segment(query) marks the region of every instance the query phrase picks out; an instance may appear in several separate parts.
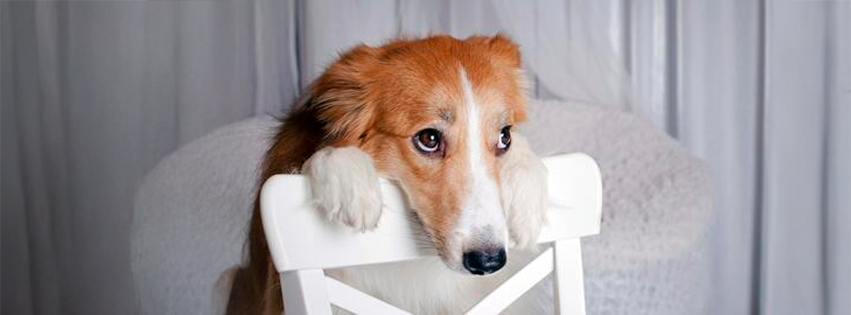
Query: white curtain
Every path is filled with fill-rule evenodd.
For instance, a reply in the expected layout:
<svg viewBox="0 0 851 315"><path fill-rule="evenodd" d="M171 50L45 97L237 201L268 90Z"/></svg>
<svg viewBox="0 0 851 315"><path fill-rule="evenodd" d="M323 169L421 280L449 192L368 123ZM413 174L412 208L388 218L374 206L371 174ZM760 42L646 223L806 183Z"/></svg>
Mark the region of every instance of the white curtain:
<svg viewBox="0 0 851 315"><path fill-rule="evenodd" d="M851 168L851 92L850 39L851 1L731 1L682 1L678 13L678 68L676 110L670 114L676 122L676 136L690 150L710 163L715 173L717 220L713 236L716 289L712 300L719 301L715 314L761 313L766 314L850 314L851 289L851 234L847 231L851 223Z"/></svg>
<svg viewBox="0 0 851 315"><path fill-rule="evenodd" d="M579 101L631 111L653 122L711 165L715 175L716 222L711 229L713 279L710 314L851 314L851 168L851 30L851 1L730 0L488 1L428 1L386 0L363 2L321 0L299 1L235 1L7 2L0 4L2 131L2 314L121 314L131 312L135 301L129 269L129 232L133 192L145 173L165 154L217 127L249 116L282 113L302 88L332 60L337 52L359 42L376 45L393 36L447 33L462 37L477 33L506 32L522 45L526 70L535 84L534 97Z"/></svg>
<svg viewBox="0 0 851 315"><path fill-rule="evenodd" d="M258 102L256 31L254 4L248 1L136 1L122 2L102 1L58 2L2 1L0 20L2 31L2 214L2 314L130 314L136 305L130 270L130 229L134 192L144 176L164 155L222 125L267 112L268 107ZM295 92L292 81L280 80L279 85L265 88L276 91L281 99L290 99ZM286 73L288 64L282 64L279 72Z"/></svg>

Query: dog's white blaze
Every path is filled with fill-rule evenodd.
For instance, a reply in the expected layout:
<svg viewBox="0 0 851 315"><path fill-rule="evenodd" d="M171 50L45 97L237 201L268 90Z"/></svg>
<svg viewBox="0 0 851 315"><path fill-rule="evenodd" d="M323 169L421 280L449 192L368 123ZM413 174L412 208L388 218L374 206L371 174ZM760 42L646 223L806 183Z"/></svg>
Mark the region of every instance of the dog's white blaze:
<svg viewBox="0 0 851 315"><path fill-rule="evenodd" d="M467 142L470 186L461 210L460 219L458 223L457 231L462 238L461 242L469 242L464 240L472 236L479 245L483 242L501 242L501 246L507 244L507 232L505 215L500 203L499 189L495 179L490 175L485 166L483 143L481 120L478 104L475 99L473 89L463 68L461 68L461 82L465 99L465 108L467 112ZM484 233L490 235L472 235L476 233Z"/></svg>

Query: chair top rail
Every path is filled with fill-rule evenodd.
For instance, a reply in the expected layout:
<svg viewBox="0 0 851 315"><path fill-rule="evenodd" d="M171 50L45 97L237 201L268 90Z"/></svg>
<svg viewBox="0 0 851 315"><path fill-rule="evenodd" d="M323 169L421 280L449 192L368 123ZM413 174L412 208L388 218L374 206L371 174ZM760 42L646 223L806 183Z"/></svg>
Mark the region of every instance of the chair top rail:
<svg viewBox="0 0 851 315"><path fill-rule="evenodd" d="M261 213L268 244L277 270L281 272L304 269L321 269L404 261L435 256L434 249L425 247L421 241L425 235L412 210L406 206L404 193L392 182L382 179L380 187L385 207L377 227L374 231L360 232L347 227L328 223L324 216L314 205L308 178L301 175L274 175L265 182L261 191ZM547 221L537 241L543 243L598 234L600 230L602 199L602 186L599 168L593 159L583 153L576 153L543 158L544 163L548 170L548 200Z"/></svg>

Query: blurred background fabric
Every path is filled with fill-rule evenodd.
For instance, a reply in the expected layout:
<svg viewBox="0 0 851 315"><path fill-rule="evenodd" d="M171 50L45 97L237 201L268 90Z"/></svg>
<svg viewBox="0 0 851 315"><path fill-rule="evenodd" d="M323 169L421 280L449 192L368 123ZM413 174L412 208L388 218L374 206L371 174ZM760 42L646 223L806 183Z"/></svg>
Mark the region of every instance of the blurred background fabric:
<svg viewBox="0 0 851 315"><path fill-rule="evenodd" d="M2 271L2 314L131 314L136 302L130 271L129 237L134 193L146 173L165 155L218 127L253 116L284 113L307 84L344 49L360 42L375 46L392 37L447 33L458 37L505 32L521 45L527 74L534 83L533 97L595 104L634 113L652 122L710 165L715 177L715 223L710 231L712 278L711 314L851 314L851 88L851 1L790 0L502 1L311 1L230 0L226 1L3 1L0 5L0 68L2 75L0 126L2 161L2 216L0 220Z"/></svg>

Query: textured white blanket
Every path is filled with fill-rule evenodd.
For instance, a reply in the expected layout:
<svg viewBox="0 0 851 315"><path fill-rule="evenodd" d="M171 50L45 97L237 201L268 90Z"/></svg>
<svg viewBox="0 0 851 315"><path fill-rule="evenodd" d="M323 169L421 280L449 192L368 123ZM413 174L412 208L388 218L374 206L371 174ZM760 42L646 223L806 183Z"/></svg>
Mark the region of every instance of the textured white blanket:
<svg viewBox="0 0 851 315"><path fill-rule="evenodd" d="M705 233L711 222L711 193L709 172L703 163L690 156L674 141L648 123L631 115L598 107L553 101L534 101L531 105L531 121L520 129L540 156L579 151L587 153L596 159L602 171L604 191L603 225L601 235L583 240L583 247L589 314L697 314L705 312L708 272ZM275 124L273 119L266 117L246 120L220 129L186 146L167 157L148 175L137 195L134 211L132 261L140 314L206 314L211 312L213 285L223 270L240 263L255 187L258 164Z"/></svg>

